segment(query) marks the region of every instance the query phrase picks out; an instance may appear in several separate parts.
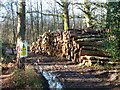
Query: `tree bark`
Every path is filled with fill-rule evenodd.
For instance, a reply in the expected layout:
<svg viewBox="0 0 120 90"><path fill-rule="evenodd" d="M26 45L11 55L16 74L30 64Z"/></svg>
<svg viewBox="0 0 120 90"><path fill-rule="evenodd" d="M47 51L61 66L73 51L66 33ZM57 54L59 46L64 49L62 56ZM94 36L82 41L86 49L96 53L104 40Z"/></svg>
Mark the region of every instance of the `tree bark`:
<svg viewBox="0 0 120 90"><path fill-rule="evenodd" d="M32 40L33 43L34 41L35 34L33 33L35 33L33 27L33 19L32 6L32 2L31 4L32 0L30 0L30 8L31 12L30 15L31 21L31 25L30 34L32 35L29 35L33 37L30 37Z"/></svg>
<svg viewBox="0 0 120 90"><path fill-rule="evenodd" d="M12 23L13 35L13 42L15 45L16 41L16 37L15 26L14 13L13 6L13 2L11 0L11 5L12 17Z"/></svg>
<svg viewBox="0 0 120 90"><path fill-rule="evenodd" d="M23 0L19 0L19 9L17 14L18 16L18 20L17 33L17 42L24 41L25 39L25 33L26 29L25 20L25 1ZM25 64L25 59L23 58L19 60L18 61L18 68L21 69L25 70L25 66L24 62Z"/></svg>
<svg viewBox="0 0 120 90"><path fill-rule="evenodd" d="M39 36L39 12L37 12L37 27L36 25L37 29L36 27L37 31L37 35L35 36ZM38 0L37 1L37 11L39 11L38 2Z"/></svg>
<svg viewBox="0 0 120 90"><path fill-rule="evenodd" d="M106 28L108 29L112 29L110 28L111 24L111 9L109 3L108 5L107 10L107 14L106 23L107 21Z"/></svg>
<svg viewBox="0 0 120 90"><path fill-rule="evenodd" d="M91 9L90 11L91 6L90 2L89 2L86 0L84 1L86 2L77 4L83 6L78 8L83 12L84 12L87 26L88 27L92 25L92 21L91 14Z"/></svg>
<svg viewBox="0 0 120 90"><path fill-rule="evenodd" d="M42 8L42 0L40 1L41 11L41 35L43 32L43 19Z"/></svg>
<svg viewBox="0 0 120 90"><path fill-rule="evenodd" d="M55 31L55 24L56 26L55 21L55 16L53 16L53 31ZM54 1L54 8L53 9L55 15L55 11L56 5Z"/></svg>
<svg viewBox="0 0 120 90"><path fill-rule="evenodd" d="M88 26L92 25L91 19L91 15L89 2L85 1L84 8L85 6L85 15L87 27L90 27Z"/></svg>
<svg viewBox="0 0 120 90"><path fill-rule="evenodd" d="M73 23L72 28L75 29L75 22L74 11L74 7L73 3L74 5L73 1L75 0L72 0L72 11Z"/></svg>
<svg viewBox="0 0 120 90"><path fill-rule="evenodd" d="M69 4L67 0L65 0L64 4L63 2L64 8L63 6L64 12L64 30L68 30L69 26L69 15L68 8Z"/></svg>

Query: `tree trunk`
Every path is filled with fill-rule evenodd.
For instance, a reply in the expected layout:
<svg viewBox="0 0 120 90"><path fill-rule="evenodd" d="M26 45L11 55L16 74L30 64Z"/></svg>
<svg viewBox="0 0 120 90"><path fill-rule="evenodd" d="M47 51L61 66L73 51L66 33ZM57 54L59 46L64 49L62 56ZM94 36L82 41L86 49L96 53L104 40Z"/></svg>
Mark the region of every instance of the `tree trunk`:
<svg viewBox="0 0 120 90"><path fill-rule="evenodd" d="M29 37L33 40L30 42L34 42L34 40L35 34L33 33L35 33L33 27L33 20L32 7L32 3L31 2L33 1L30 0L30 7L31 11L30 15L31 21L31 25L30 34L32 35L29 35L33 37Z"/></svg>
<svg viewBox="0 0 120 90"><path fill-rule="evenodd" d="M75 29L75 21L74 12L74 8L73 3L74 5L73 0L72 1L72 11L73 23L72 28Z"/></svg>
<svg viewBox="0 0 120 90"><path fill-rule="evenodd" d="M14 27L15 24L14 17L13 4L11 1L11 5L12 17L12 23L13 35L13 42L15 45L16 41L16 37L15 26Z"/></svg>
<svg viewBox="0 0 120 90"><path fill-rule="evenodd" d="M69 18L68 11L68 7L69 5L67 1L65 2L64 3L64 30L68 30L69 26Z"/></svg>
<svg viewBox="0 0 120 90"><path fill-rule="evenodd" d="M43 32L43 19L42 8L42 0L40 1L41 11L41 35Z"/></svg>
<svg viewBox="0 0 120 90"><path fill-rule="evenodd" d="M55 31L55 16L53 16L53 31ZM55 9L56 5L54 1L54 6L53 11L54 9L54 15L55 13Z"/></svg>
<svg viewBox="0 0 120 90"><path fill-rule="evenodd" d="M59 16L57 16L57 22L56 20L57 24L57 29L59 29L59 25L60 27L59 22ZM57 5L56 7L56 12L58 15Z"/></svg>
<svg viewBox="0 0 120 90"><path fill-rule="evenodd" d="M109 3L108 6L107 10L107 14L106 23L107 21L106 28L109 29L110 29L111 23L111 9Z"/></svg>
<svg viewBox="0 0 120 90"><path fill-rule="evenodd" d="M90 27L88 26L92 25L91 19L91 15L89 2L85 2L85 6L84 4L85 8L85 15L87 27Z"/></svg>
<svg viewBox="0 0 120 90"><path fill-rule="evenodd" d="M36 30L37 28L37 35L35 36L39 36L39 14L37 11L37 24L36 28L37 26ZM38 11L39 11L38 2L38 0L37 1L37 10Z"/></svg>
<svg viewBox="0 0 120 90"><path fill-rule="evenodd" d="M21 0L19 0L19 9L17 15L18 13L18 20L17 33L17 42L24 41L25 39L25 33L26 29L25 20L25 1ZM20 69L24 69L25 71L25 64L24 66L25 60L23 57L22 59L18 60L18 68Z"/></svg>

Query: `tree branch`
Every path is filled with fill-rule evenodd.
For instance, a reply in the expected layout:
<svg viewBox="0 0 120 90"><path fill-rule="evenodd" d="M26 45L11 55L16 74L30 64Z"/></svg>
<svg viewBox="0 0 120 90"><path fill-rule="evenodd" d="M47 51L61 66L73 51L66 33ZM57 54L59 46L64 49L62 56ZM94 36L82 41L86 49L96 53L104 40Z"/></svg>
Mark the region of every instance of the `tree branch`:
<svg viewBox="0 0 120 90"><path fill-rule="evenodd" d="M79 6L78 9L79 9L85 13L86 15L87 13L87 12L81 8Z"/></svg>
<svg viewBox="0 0 120 90"><path fill-rule="evenodd" d="M47 13L49 14L38 11L30 11L32 12L28 11L27 10L26 14L29 13L40 13L44 15L53 16L57 16L62 18L63 19L64 19L64 15L62 13L61 15L57 14L53 14Z"/></svg>
<svg viewBox="0 0 120 90"><path fill-rule="evenodd" d="M64 7L64 5L63 5L57 1L55 0L57 4L58 4L62 7Z"/></svg>
<svg viewBox="0 0 120 90"><path fill-rule="evenodd" d="M73 16L75 17L71 16L70 15L69 19L76 18L86 18L83 16Z"/></svg>
<svg viewBox="0 0 120 90"><path fill-rule="evenodd" d="M82 3L75 3L72 5L77 5L77 6L78 8L76 9L80 9L82 11L86 14L88 13L79 6L78 5L81 5L83 7L84 4Z"/></svg>

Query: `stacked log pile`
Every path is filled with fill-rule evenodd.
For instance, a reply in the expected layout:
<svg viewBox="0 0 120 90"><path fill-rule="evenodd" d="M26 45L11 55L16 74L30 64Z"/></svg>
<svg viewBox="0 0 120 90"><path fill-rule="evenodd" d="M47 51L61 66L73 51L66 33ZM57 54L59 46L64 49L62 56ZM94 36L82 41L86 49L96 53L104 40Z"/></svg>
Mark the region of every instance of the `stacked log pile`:
<svg viewBox="0 0 120 90"><path fill-rule="evenodd" d="M31 47L30 48L31 51L37 54L39 53L42 54L46 54L54 56L58 56L56 55L62 53L61 51L63 40L62 41L63 36L62 38L62 33L60 32L53 33L51 32L46 33L46 31L44 34L40 36L36 42L33 42Z"/></svg>
<svg viewBox="0 0 120 90"><path fill-rule="evenodd" d="M40 36L36 42L33 42L31 49L31 51L35 53L39 53L42 54L42 53L54 56L62 56L66 58L67 59L71 60L76 63L80 63L87 64L91 65L92 63L92 59L95 60L101 59L100 60L104 59L108 60L108 57L105 56L104 52L97 50L96 46L100 46L99 45L104 42L102 42L103 39L99 33L99 31L91 29L94 26L92 26L85 29L69 29L65 31L61 31L54 33L50 32L46 33L46 32L41 36Z"/></svg>

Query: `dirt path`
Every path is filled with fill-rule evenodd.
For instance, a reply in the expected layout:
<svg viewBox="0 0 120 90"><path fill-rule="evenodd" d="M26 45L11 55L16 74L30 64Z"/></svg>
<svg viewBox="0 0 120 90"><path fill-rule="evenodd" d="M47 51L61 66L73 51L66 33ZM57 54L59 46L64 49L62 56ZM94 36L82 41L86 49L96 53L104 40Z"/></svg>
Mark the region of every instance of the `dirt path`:
<svg viewBox="0 0 120 90"><path fill-rule="evenodd" d="M114 69L112 70L105 70L105 68L103 67L98 66L96 67L88 67L77 65L76 65L70 61L66 60L62 60L58 59L55 57L48 56L44 55L38 55L32 54L30 53L26 60L28 64L29 63L37 65L45 71L49 71L55 74L60 82L64 83L64 87L67 88L107 88L116 89L120 89L120 79L119 75Z"/></svg>

